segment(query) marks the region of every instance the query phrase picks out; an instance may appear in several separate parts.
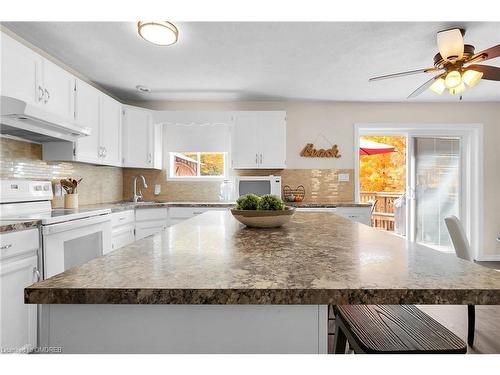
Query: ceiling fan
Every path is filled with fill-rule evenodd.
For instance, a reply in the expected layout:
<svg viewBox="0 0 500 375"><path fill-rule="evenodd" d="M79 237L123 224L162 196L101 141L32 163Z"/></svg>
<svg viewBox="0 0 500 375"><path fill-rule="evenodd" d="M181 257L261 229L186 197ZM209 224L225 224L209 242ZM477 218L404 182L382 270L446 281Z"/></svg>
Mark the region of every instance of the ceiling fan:
<svg viewBox="0 0 500 375"><path fill-rule="evenodd" d="M419 95L428 89L440 95L446 90L452 95L462 94L465 90L466 86L473 87L482 79L500 81L500 67L476 64L494 58L500 57L500 44L476 53L473 45L464 44L463 38L465 34L465 29L453 28L437 32L437 43L439 52L434 57L434 67L409 71L370 78L369 81L374 81L393 78L422 73L438 73L423 84L410 94L407 99L413 98Z"/></svg>

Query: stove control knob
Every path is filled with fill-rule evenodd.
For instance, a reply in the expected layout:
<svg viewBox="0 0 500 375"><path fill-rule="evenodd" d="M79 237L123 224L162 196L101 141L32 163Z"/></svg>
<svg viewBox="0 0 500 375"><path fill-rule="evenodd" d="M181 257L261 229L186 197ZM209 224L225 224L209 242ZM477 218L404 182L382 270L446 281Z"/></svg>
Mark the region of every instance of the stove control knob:
<svg viewBox="0 0 500 375"><path fill-rule="evenodd" d="M34 188L35 191L41 191L42 190L42 186L40 185L35 185Z"/></svg>

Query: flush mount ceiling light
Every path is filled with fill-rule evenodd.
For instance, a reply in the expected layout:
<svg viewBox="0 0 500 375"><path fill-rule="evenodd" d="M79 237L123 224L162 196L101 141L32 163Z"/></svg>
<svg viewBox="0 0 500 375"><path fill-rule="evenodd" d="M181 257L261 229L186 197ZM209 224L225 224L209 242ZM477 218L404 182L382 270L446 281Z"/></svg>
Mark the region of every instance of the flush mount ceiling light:
<svg viewBox="0 0 500 375"><path fill-rule="evenodd" d="M147 41L156 45L166 46L171 45L177 42L178 38L178 30L172 23L165 21L139 21L137 25L139 35Z"/></svg>
<svg viewBox="0 0 500 375"><path fill-rule="evenodd" d="M478 84L480 80L500 81L500 67L478 64L488 60L500 57L500 43L482 51L476 53L473 45L464 44L465 29L459 28L444 30L437 32L437 43L439 52L434 57L434 66L427 68L408 71L380 76L368 79L371 81L375 81L423 73L431 73L435 75L420 86L407 97L409 99L417 97L428 89L440 95L446 91L452 95L462 94L467 87L471 88Z"/></svg>

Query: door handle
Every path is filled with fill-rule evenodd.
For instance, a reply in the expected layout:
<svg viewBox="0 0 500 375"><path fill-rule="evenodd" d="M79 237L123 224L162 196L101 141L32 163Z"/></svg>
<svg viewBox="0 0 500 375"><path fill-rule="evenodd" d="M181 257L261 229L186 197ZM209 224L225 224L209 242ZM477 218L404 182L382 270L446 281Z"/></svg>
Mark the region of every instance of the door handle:
<svg viewBox="0 0 500 375"><path fill-rule="evenodd" d="M45 96L44 103L47 103L48 102L50 98L50 94L48 90L46 88L44 91L45 95L46 94Z"/></svg>
<svg viewBox="0 0 500 375"><path fill-rule="evenodd" d="M41 275L38 269L36 268L38 267L34 267L33 270L33 274L34 274L36 278L35 279L37 282L40 281L41 277Z"/></svg>
<svg viewBox="0 0 500 375"><path fill-rule="evenodd" d="M38 95L38 100L39 102L43 100L44 96L44 92L43 88L39 85L38 87L39 97Z"/></svg>

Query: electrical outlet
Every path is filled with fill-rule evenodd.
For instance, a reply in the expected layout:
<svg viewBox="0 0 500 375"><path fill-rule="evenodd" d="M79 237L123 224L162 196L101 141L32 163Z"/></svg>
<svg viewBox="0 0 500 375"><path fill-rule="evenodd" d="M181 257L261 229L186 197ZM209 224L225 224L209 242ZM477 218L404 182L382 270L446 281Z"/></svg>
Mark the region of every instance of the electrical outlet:
<svg viewBox="0 0 500 375"><path fill-rule="evenodd" d="M154 195L159 195L161 191L161 185L159 184L155 184L154 189Z"/></svg>
<svg viewBox="0 0 500 375"><path fill-rule="evenodd" d="M338 174L338 181L341 182L349 182L349 179L350 177L348 173L342 173Z"/></svg>

